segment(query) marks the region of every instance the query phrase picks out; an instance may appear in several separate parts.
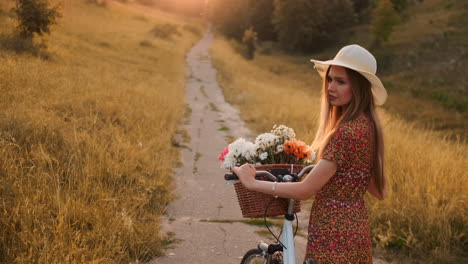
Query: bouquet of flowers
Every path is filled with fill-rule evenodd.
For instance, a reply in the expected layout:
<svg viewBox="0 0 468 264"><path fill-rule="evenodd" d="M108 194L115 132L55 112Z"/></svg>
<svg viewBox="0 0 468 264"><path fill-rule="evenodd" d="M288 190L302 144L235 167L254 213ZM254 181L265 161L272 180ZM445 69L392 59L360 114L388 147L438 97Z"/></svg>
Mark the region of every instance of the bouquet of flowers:
<svg viewBox="0 0 468 264"><path fill-rule="evenodd" d="M220 154L219 159L222 168L229 169L247 163L251 163L256 165L271 164L302 164L312 162L315 158L315 153L310 146L309 146L302 141L296 139L296 135L293 129L283 125L276 126L275 124L270 133L261 134L256 138L254 143L247 141L241 137L226 147L224 151Z"/></svg>

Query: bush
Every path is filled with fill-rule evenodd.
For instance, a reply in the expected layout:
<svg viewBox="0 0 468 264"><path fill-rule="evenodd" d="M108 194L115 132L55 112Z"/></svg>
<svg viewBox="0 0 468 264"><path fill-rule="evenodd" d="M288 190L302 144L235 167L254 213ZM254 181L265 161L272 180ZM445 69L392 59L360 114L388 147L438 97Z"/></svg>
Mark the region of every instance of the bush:
<svg viewBox="0 0 468 264"><path fill-rule="evenodd" d="M398 11L400 12L404 10L408 5L408 0L391 0L392 3L394 8Z"/></svg>
<svg viewBox="0 0 468 264"><path fill-rule="evenodd" d="M60 8L59 4L52 6L49 0L16 0L16 6L13 10L16 15L18 22L18 26L21 36L27 38L32 38L35 32L37 35L50 34L50 29L51 25L56 24L58 18L61 17Z"/></svg>
<svg viewBox="0 0 468 264"><path fill-rule="evenodd" d="M45 41L36 41L32 38L26 38L22 37L17 34L0 34L0 47L17 53L28 53L33 55L42 59L51 59L51 54L47 50Z"/></svg>
<svg viewBox="0 0 468 264"><path fill-rule="evenodd" d="M163 39L171 39L173 35L175 35L180 36L181 34L178 29L178 26L173 24L159 24L154 26L151 32L155 37Z"/></svg>
<svg viewBox="0 0 468 264"><path fill-rule="evenodd" d="M256 43L258 38L257 34L253 29L252 27L246 30L245 29L244 35L242 39L242 42L244 51L244 55L247 59L251 60L254 58L256 47Z"/></svg>
<svg viewBox="0 0 468 264"><path fill-rule="evenodd" d="M316 51L326 46L331 43L335 43L343 30L354 24L355 20L355 16L351 0L329 0L326 5L320 0L303 0L299 1L285 0L275 0L275 10L273 18L273 23L278 34L279 43L287 50L308 52L311 51Z"/></svg>
<svg viewBox="0 0 468 264"><path fill-rule="evenodd" d="M151 41L147 40L142 40L139 44L140 46L145 47L154 47L153 43Z"/></svg>
<svg viewBox="0 0 468 264"><path fill-rule="evenodd" d="M201 30L198 28L192 25L187 25L189 24L182 26L183 30L190 32L195 35L197 36L201 36L202 34Z"/></svg>
<svg viewBox="0 0 468 264"><path fill-rule="evenodd" d="M391 1L389 0L381 0L375 10L372 25L374 34L376 38L377 44L383 41L384 42L388 40L396 25L400 22L400 18L397 13Z"/></svg>

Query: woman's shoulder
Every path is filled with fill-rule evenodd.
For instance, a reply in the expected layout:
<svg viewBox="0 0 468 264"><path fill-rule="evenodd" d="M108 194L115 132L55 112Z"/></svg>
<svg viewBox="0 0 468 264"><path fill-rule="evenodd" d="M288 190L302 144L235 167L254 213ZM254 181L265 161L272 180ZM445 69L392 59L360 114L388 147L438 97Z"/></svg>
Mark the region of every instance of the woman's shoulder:
<svg viewBox="0 0 468 264"><path fill-rule="evenodd" d="M371 123L368 117L363 114L362 114L357 117L353 119L347 121L342 124L338 127L337 132L338 133L349 136L367 136L369 132L370 134L371 128Z"/></svg>

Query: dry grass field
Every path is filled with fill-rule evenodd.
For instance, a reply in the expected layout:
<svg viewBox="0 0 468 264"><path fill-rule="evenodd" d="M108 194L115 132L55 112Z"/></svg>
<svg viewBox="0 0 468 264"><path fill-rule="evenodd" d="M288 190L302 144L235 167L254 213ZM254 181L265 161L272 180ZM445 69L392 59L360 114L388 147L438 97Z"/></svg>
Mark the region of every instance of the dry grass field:
<svg viewBox="0 0 468 264"><path fill-rule="evenodd" d="M468 148L465 142L443 139L433 131L418 128L381 109L379 113L384 124L386 147L386 170L390 186L390 196L382 202L367 196L375 247L397 262L412 263L461 263L467 261L466 250L467 194L468 183L466 155ZM306 58L281 55L265 55L257 54L255 60L247 61L236 52L235 45L224 39L218 37L212 49L212 53L215 65L219 71L218 78L223 89L226 99L240 109L242 118L246 121L250 128L257 132L269 131L274 124L283 124L294 128L299 138L312 142L318 117L321 80Z"/></svg>
<svg viewBox="0 0 468 264"><path fill-rule="evenodd" d="M0 263L129 263L148 260L161 254L164 245L172 239L170 235L159 233L159 218L172 198L169 188L173 169L178 161L178 150L172 145L172 139L184 114L185 52L197 41L203 28L200 22L190 21L191 25L176 17L154 11L143 14L136 8L131 8L108 1L105 7L78 0L63 2L63 15L46 40L47 50L34 47L17 48L21 41L14 36L15 23L9 11L15 1L0 1L0 8Z"/></svg>

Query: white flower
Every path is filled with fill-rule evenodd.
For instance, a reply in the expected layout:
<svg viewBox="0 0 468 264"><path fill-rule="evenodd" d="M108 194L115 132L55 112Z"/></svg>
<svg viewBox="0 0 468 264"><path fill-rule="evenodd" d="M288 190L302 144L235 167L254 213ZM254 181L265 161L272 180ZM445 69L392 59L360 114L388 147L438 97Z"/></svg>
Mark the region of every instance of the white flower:
<svg viewBox="0 0 468 264"><path fill-rule="evenodd" d="M293 129L288 127L284 125L278 125L280 126L274 125L272 130L271 133L275 135L280 137L283 141L290 140L296 140L296 135Z"/></svg>
<svg viewBox="0 0 468 264"><path fill-rule="evenodd" d="M306 159L307 162L311 162L315 160L316 156L316 152L311 148L313 147L309 147L310 153Z"/></svg>
<svg viewBox="0 0 468 264"><path fill-rule="evenodd" d="M228 153L224 158L224 160L221 164L221 168L226 169L230 169L236 166L237 162L237 160L233 155Z"/></svg>
<svg viewBox="0 0 468 264"><path fill-rule="evenodd" d="M284 149L284 145L278 145L277 147L277 151L278 153L283 151Z"/></svg>
<svg viewBox="0 0 468 264"><path fill-rule="evenodd" d="M228 146L229 151L231 154L231 152L236 156L242 156L249 160L254 156L256 155L256 149L255 144L246 140L242 138L239 138Z"/></svg>
<svg viewBox="0 0 468 264"><path fill-rule="evenodd" d="M256 159L257 148L255 144L246 140L242 138L240 138L228 145L229 152L224 157L224 162L222 162L221 167L222 168L230 169L235 166L241 165L241 162L252 162Z"/></svg>
<svg viewBox="0 0 468 264"><path fill-rule="evenodd" d="M268 153L266 152L264 152L259 155L260 160L264 160L268 157Z"/></svg>
<svg viewBox="0 0 468 264"><path fill-rule="evenodd" d="M255 145L256 145L258 149L265 150L270 147L274 146L279 143L280 139L279 137L271 133L265 133L258 136L257 137L255 141Z"/></svg>

